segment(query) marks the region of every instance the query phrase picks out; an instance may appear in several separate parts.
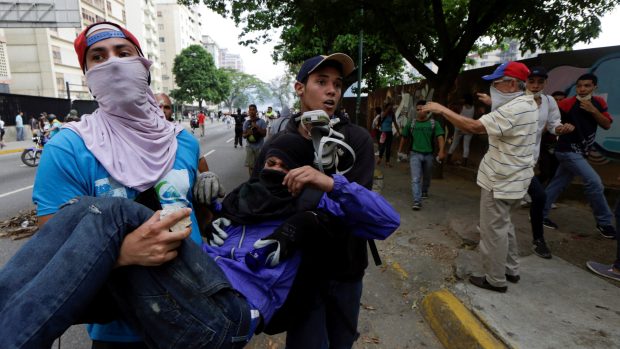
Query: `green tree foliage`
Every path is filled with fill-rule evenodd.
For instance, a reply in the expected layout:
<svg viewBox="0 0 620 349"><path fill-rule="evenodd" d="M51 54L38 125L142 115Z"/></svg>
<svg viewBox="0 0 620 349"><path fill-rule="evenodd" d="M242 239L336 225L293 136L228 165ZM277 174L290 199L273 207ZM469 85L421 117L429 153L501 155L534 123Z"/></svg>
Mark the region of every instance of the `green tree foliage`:
<svg viewBox="0 0 620 349"><path fill-rule="evenodd" d="M364 35L363 72L369 76L380 73L382 69L394 69L395 62L404 57L436 90L435 99L445 99L470 52L488 49L510 38L520 41L522 50L532 50L539 48L546 50L568 48L581 41L586 41L597 36L601 29L599 17L619 4L620 0L521 0L517 1L495 0L338 0L296 0L290 1L268 0L202 0L208 7L223 15L231 17L242 29L241 44L250 45L270 40L275 28L281 29L280 41L273 58L295 64L317 53L342 51L357 59L357 36L362 28ZM195 3L200 0L181 0L180 3ZM436 66L436 70L429 68L429 62Z"/></svg>
<svg viewBox="0 0 620 349"><path fill-rule="evenodd" d="M273 79L268 83L268 87L271 93L273 99L278 102L280 111L284 106L288 106L290 109L290 102L292 98L294 89L294 80L288 73Z"/></svg>
<svg viewBox="0 0 620 349"><path fill-rule="evenodd" d="M192 45L182 50L180 54L176 56L174 61L173 72L177 89L171 91L171 96L176 101L182 103L191 103L197 101L202 109L202 102L220 103L225 99L231 89L231 85L227 75L216 67L212 57L201 45Z"/></svg>
<svg viewBox="0 0 620 349"><path fill-rule="evenodd" d="M226 97L223 101L225 105L231 112L236 108L246 108L250 103L263 102L270 97L270 92L265 83L253 75L248 74L232 69L223 69L224 74L225 74L230 82L231 87Z"/></svg>

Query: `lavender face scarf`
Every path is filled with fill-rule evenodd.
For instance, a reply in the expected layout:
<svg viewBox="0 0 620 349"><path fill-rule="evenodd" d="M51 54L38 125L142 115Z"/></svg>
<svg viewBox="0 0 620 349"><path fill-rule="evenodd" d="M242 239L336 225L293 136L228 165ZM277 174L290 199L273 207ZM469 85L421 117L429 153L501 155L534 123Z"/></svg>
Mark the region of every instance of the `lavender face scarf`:
<svg viewBox="0 0 620 349"><path fill-rule="evenodd" d="M121 58L111 57L105 62L89 70L86 74L87 84L100 107L92 114L83 116L80 123L68 123L64 127L73 130L82 138L87 148L104 167L114 179L127 187L135 189L141 192L151 187L173 167L177 148L176 136L183 129L165 120L163 113L159 108L152 92L148 85L148 70L152 62L142 57Z"/></svg>

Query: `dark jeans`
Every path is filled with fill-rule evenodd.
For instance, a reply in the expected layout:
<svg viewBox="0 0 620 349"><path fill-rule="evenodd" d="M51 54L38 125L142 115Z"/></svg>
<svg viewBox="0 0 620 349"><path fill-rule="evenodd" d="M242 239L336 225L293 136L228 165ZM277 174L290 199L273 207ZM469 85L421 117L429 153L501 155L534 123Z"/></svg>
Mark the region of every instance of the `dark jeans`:
<svg viewBox="0 0 620 349"><path fill-rule="evenodd" d="M350 282L325 281L325 290L314 300L315 306L302 323L287 331L286 344L286 349L351 349L358 336L357 327L362 289L362 280Z"/></svg>
<svg viewBox="0 0 620 349"><path fill-rule="evenodd" d="M243 139L242 135L243 131L242 128L239 128L235 127L235 132L234 145L244 146L243 145Z"/></svg>
<svg viewBox="0 0 620 349"><path fill-rule="evenodd" d="M528 193L531 197L530 216L530 220L533 237L533 240L544 239L543 217L543 213L546 201L546 196L545 189L539 180L538 177L534 176L531 181L530 185L528 189Z"/></svg>
<svg viewBox="0 0 620 349"><path fill-rule="evenodd" d="M393 133L391 132L386 132L386 138L384 143L383 144L379 144L379 158L382 159L385 152L385 154L386 163L390 162L393 137Z"/></svg>
<svg viewBox="0 0 620 349"><path fill-rule="evenodd" d="M617 248L616 261L614 262L614 266L616 269L620 269L620 199L619 197L616 203L615 207L614 212L616 223L616 240Z"/></svg>
<svg viewBox="0 0 620 349"><path fill-rule="evenodd" d="M113 299L117 308L142 336L149 348L241 348L246 344L250 325L250 313L247 301L234 290L217 264L193 242L182 242L177 259L156 267L131 266L113 269L120 252L120 246L125 236L152 216L153 211L128 199L80 197L72 200L54 215L9 261L0 272L0 348L46 348L70 326L84 319L97 319L98 314L91 314L100 298Z"/></svg>

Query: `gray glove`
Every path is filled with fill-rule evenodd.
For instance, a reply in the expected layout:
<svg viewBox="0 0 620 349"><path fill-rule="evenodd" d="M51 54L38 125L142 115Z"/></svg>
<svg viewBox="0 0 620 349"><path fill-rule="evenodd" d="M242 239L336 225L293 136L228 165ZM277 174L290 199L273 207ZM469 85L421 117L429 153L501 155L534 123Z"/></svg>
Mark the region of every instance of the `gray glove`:
<svg viewBox="0 0 620 349"><path fill-rule="evenodd" d="M225 190L220 181L219 177L215 173L208 171L199 174L194 185L193 192L195 200L198 202L206 205L210 205L212 201L219 197L220 198L225 197Z"/></svg>
<svg viewBox="0 0 620 349"><path fill-rule="evenodd" d="M207 243L213 247L218 247L223 245L225 240L228 238L228 234L222 229L222 225L224 227L231 225L231 221L227 219L222 217L217 219L212 222L211 236Z"/></svg>

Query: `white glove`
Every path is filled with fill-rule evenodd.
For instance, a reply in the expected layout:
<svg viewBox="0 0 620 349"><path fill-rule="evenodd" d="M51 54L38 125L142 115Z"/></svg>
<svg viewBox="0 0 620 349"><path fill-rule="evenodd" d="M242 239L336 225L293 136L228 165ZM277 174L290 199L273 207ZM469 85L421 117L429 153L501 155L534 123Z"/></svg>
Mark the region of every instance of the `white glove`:
<svg viewBox="0 0 620 349"><path fill-rule="evenodd" d="M194 189L193 191L194 197L198 202L206 205L210 205L213 200L217 198L221 198L225 196L225 190L223 186L220 182L219 178L214 172L208 171L199 174L194 185Z"/></svg>
<svg viewBox="0 0 620 349"><path fill-rule="evenodd" d="M228 234L222 229L222 226L225 227L229 226L231 223L231 221L227 219L222 217L217 219L212 222L211 237L212 238L208 240L208 244L214 247L218 247L223 245L225 240L228 238Z"/></svg>

